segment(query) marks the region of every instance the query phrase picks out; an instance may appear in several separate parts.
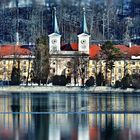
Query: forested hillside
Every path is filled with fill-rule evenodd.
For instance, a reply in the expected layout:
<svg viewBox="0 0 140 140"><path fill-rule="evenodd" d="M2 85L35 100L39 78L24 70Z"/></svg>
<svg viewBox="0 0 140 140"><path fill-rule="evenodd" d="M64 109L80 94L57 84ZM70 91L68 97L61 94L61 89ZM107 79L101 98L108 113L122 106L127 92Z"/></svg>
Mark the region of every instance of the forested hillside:
<svg viewBox="0 0 140 140"><path fill-rule="evenodd" d="M79 0L4 0L0 4L0 44L11 43L15 43L17 39L17 33L18 31L19 39L20 43L24 44L28 44L30 43L34 44L36 39L42 35L46 35L51 32L52 20L53 7L57 7L57 15L62 36L62 43L75 42L77 39L77 35L80 30L80 26L82 17L82 9L84 6L86 10L89 30L91 34L91 42L97 43L101 43L106 40L111 40L117 43L126 43L132 41L135 43L139 43L140 29L140 1L138 0Z"/></svg>

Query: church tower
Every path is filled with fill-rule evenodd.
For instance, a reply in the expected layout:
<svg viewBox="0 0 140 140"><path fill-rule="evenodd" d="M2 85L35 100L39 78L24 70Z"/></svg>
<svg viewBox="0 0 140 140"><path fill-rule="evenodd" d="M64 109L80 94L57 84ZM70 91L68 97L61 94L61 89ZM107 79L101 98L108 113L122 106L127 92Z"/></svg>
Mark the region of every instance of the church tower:
<svg viewBox="0 0 140 140"><path fill-rule="evenodd" d="M56 8L54 8L53 23L52 33L48 35L49 37L49 53L52 54L56 54L60 52L61 48L60 49L61 45L61 37L58 25L56 14Z"/></svg>
<svg viewBox="0 0 140 140"><path fill-rule="evenodd" d="M78 36L78 51L82 53L89 54L89 43L90 35L88 31L87 25L86 18L85 8L83 8L83 16L81 30L80 34Z"/></svg>

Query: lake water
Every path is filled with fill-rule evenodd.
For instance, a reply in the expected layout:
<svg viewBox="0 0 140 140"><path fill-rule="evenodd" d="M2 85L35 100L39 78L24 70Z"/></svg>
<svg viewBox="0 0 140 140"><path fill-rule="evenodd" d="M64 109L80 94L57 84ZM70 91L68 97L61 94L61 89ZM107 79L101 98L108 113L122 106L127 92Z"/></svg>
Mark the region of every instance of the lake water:
<svg viewBox="0 0 140 140"><path fill-rule="evenodd" d="M9 94L0 94L0 140L140 140L140 94L88 94L84 93L74 94L50 94L44 94L38 93L26 94L13 93Z"/></svg>

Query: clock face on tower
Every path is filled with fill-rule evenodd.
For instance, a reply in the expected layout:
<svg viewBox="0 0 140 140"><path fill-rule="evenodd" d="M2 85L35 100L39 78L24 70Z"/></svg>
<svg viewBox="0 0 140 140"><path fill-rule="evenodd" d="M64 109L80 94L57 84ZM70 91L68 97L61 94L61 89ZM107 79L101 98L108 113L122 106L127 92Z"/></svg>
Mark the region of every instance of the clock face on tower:
<svg viewBox="0 0 140 140"><path fill-rule="evenodd" d="M81 41L81 44L85 44L86 42L85 38L84 40L83 38Z"/></svg>
<svg viewBox="0 0 140 140"><path fill-rule="evenodd" d="M56 44L57 43L57 39L52 39L51 43L52 41L52 44Z"/></svg>

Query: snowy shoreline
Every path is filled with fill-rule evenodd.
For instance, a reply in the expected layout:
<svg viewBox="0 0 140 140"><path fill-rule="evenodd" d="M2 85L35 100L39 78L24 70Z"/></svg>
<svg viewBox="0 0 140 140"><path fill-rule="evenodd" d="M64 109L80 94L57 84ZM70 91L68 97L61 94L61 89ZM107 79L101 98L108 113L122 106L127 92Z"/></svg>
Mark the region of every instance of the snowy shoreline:
<svg viewBox="0 0 140 140"><path fill-rule="evenodd" d="M41 87L37 86L26 86L28 87L24 86L2 86L4 87L0 87L0 91L1 95L3 93L14 93L12 92L17 93L54 93L54 94L58 92L59 93L76 93L74 94L83 93L94 93L92 94L97 93L140 93L140 90L137 90L130 88L124 90L124 89L115 88L107 87L102 87L104 86L98 87L93 87L85 88L87 87L81 88L83 87L66 86L39 86Z"/></svg>

